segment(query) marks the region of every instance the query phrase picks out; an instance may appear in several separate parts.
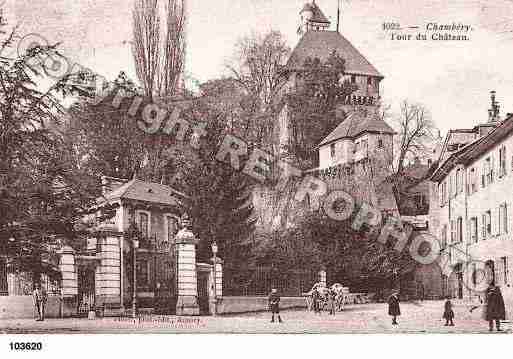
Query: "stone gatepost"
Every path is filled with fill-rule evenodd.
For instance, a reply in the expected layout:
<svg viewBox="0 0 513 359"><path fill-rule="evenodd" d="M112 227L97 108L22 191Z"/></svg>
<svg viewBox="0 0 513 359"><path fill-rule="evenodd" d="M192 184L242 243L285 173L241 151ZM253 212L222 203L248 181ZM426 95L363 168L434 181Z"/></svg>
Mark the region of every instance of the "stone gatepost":
<svg viewBox="0 0 513 359"><path fill-rule="evenodd" d="M75 251L70 246L64 246L61 250L60 254L59 265L62 280L61 283L61 295L60 316L63 317L71 316L76 314L76 310L78 293L78 286L77 269L75 259Z"/></svg>
<svg viewBox="0 0 513 359"><path fill-rule="evenodd" d="M64 246L61 251L59 266L61 272L62 278L62 295L64 298L75 297L78 293L78 283L76 267L75 260L75 252L72 248L68 246Z"/></svg>
<svg viewBox="0 0 513 359"><path fill-rule="evenodd" d="M324 270L319 271L318 274L319 278L319 282L323 283L326 288L327 284L327 277L326 270L322 269Z"/></svg>
<svg viewBox="0 0 513 359"><path fill-rule="evenodd" d="M121 243L123 240L123 233L119 232L114 229L102 229L98 234L98 239L99 243L97 255L100 260L96 277L97 281L97 299L99 303L114 307L123 307L123 301L121 297L121 274Z"/></svg>
<svg viewBox="0 0 513 359"><path fill-rule="evenodd" d="M197 288L196 259L196 245L199 241L194 235L190 229L190 221L185 214L182 218L182 224L183 228L178 232L175 238L176 247L177 285L178 299L177 297L176 312L177 315L199 315L198 295Z"/></svg>

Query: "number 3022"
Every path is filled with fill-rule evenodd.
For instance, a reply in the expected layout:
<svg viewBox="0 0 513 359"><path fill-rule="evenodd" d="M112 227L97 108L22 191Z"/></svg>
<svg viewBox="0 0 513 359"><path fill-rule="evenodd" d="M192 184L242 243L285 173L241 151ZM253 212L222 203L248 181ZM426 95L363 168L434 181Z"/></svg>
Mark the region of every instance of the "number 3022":
<svg viewBox="0 0 513 359"><path fill-rule="evenodd" d="M38 351L42 350L42 343L40 342L11 342L9 343L11 351Z"/></svg>

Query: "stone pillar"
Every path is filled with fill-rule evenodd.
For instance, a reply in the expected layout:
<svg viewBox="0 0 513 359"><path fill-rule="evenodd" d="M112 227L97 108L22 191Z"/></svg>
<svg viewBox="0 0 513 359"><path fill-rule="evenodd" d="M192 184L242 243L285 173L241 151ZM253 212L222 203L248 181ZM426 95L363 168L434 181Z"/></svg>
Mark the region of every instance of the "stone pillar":
<svg viewBox="0 0 513 359"><path fill-rule="evenodd" d="M70 298L78 295L78 283L76 267L75 260L75 252L72 248L68 246L64 246L61 251L59 266L61 272L62 280L62 294L63 298Z"/></svg>
<svg viewBox="0 0 513 359"><path fill-rule="evenodd" d="M197 285L196 262L196 245L198 241L192 232L189 228L188 219L184 219L183 228L178 232L175 238L176 247L177 285L178 299L177 297L176 312L177 315L199 315L199 311Z"/></svg>
<svg viewBox="0 0 513 359"><path fill-rule="evenodd" d="M326 272L324 269L318 272L319 279L319 282L323 283L325 287L326 285L327 287L327 277Z"/></svg>
<svg viewBox="0 0 513 359"><path fill-rule="evenodd" d="M99 270L97 274L97 293L99 301L103 304L122 307L121 288L121 241L123 240L122 233L117 231L104 231L99 233L99 243L97 256L99 256L100 260Z"/></svg>

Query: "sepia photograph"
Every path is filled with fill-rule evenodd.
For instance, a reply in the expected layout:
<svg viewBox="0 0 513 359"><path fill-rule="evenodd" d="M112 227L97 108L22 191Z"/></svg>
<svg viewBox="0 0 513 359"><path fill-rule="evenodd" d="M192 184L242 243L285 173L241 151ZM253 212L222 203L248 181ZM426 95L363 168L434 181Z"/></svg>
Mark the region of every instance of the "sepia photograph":
<svg viewBox="0 0 513 359"><path fill-rule="evenodd" d="M0 2L0 333L7 353L45 351L44 335L97 334L88 340L100 340L101 334L200 334L327 334L429 334L484 334L502 338L513 331L513 29L513 0L4 0ZM164 342L177 336L157 336Z"/></svg>

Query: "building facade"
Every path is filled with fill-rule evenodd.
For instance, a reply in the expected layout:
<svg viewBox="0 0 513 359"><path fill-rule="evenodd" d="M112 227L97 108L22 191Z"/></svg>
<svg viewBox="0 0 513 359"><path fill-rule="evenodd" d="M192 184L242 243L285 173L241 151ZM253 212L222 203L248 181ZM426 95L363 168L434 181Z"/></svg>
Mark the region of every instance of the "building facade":
<svg viewBox="0 0 513 359"><path fill-rule="evenodd" d="M443 274L443 288L446 295L458 298L473 298L480 295L479 287L485 281L492 281L509 291L511 282L510 261L513 256L511 209L513 202L513 194L511 190L513 183L513 117L509 114L502 120L496 107L495 94L492 92L492 108L489 113L489 121L472 129L452 131L447 136L445 148L442 152L439 165L433 175L431 222L436 223L432 233L436 233L440 243L441 251L440 261ZM461 144L455 139L456 135L463 140Z"/></svg>

